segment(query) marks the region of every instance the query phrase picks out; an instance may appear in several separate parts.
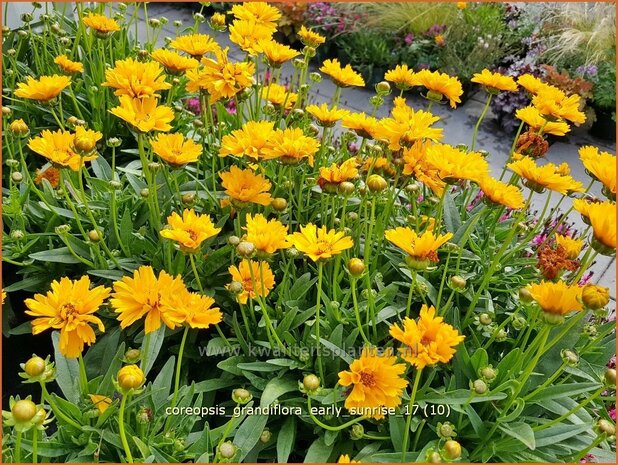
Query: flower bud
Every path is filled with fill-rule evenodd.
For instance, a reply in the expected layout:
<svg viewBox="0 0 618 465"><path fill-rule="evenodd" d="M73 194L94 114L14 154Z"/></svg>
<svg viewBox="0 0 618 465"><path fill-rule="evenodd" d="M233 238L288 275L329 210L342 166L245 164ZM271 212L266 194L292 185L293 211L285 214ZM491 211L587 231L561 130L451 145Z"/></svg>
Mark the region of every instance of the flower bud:
<svg viewBox="0 0 618 465"><path fill-rule="evenodd" d="M361 424L357 423L352 426L350 433L350 436L352 440L359 440L363 438L364 434L364 428Z"/></svg>
<svg viewBox="0 0 618 465"><path fill-rule="evenodd" d="M29 128L27 124L22 120L24 119L17 119L12 122L9 127L10 131L14 134L20 136L24 136L28 134L29 132Z"/></svg>
<svg viewBox="0 0 618 465"><path fill-rule="evenodd" d="M110 182L109 180L109 187L113 190L117 190L122 188L122 183L119 181L115 180L111 180Z"/></svg>
<svg viewBox="0 0 618 465"><path fill-rule="evenodd" d="M140 196L143 198L148 198L150 194L150 192L148 188L143 188L140 192Z"/></svg>
<svg viewBox="0 0 618 465"><path fill-rule="evenodd" d="M197 12L193 14L193 16L194 20L199 23L203 23L205 20L205 19L204 15L198 12Z"/></svg>
<svg viewBox="0 0 618 465"><path fill-rule="evenodd" d="M357 277L361 276L364 272L365 270L365 266L364 261L358 258L353 258L348 261L347 266L348 270L352 276Z"/></svg>
<svg viewBox="0 0 618 465"><path fill-rule="evenodd" d="M193 205L196 197L194 193L187 193L183 194L181 199L183 204L189 206Z"/></svg>
<svg viewBox="0 0 618 465"><path fill-rule="evenodd" d="M141 358L141 351L138 349L130 349L126 351L124 355L124 359L127 363L134 364L140 360Z"/></svg>
<svg viewBox="0 0 618 465"><path fill-rule="evenodd" d="M243 405L246 404L251 401L253 397L251 393L247 390L243 388L238 388L233 390L232 395L232 399L235 403Z"/></svg>
<svg viewBox="0 0 618 465"><path fill-rule="evenodd" d="M498 342L503 342L508 337L508 333L502 328L496 328L493 333L493 335L494 339Z"/></svg>
<svg viewBox="0 0 618 465"><path fill-rule="evenodd" d="M522 302L527 303L528 303L532 302L533 298L528 288L521 288L519 291L519 298Z"/></svg>
<svg viewBox="0 0 618 465"><path fill-rule="evenodd" d="M70 225L66 224L63 224L56 227L55 228L55 233L58 235L63 235L69 233L71 228L70 229Z"/></svg>
<svg viewBox="0 0 618 465"><path fill-rule="evenodd" d="M151 422L152 418L152 411L150 408L144 407L142 406L139 410L136 415L136 420L138 424L147 424Z"/></svg>
<svg viewBox="0 0 618 465"><path fill-rule="evenodd" d="M101 236L99 232L97 230L93 229L88 232L88 237L90 241L96 243L100 241L101 240Z"/></svg>
<svg viewBox="0 0 618 465"><path fill-rule="evenodd" d="M75 140L73 145L77 152L87 154L93 151L96 147L96 143L93 138L87 137L77 137Z"/></svg>
<svg viewBox="0 0 618 465"><path fill-rule="evenodd" d="M303 386L306 392L310 393L314 392L318 389L320 388L320 379L314 374L307 374L303 379Z"/></svg>
<svg viewBox="0 0 618 465"><path fill-rule="evenodd" d="M431 449L427 451L426 456L426 461L429 463L441 463L442 459L440 453L437 452L432 449Z"/></svg>
<svg viewBox="0 0 618 465"><path fill-rule="evenodd" d="M33 21L33 15L29 13L25 13L21 15L20 18L24 23L29 23Z"/></svg>
<svg viewBox="0 0 618 465"><path fill-rule="evenodd" d="M235 247L240 243L240 239L238 236L232 235L230 236L229 236L227 241L229 245Z"/></svg>
<svg viewBox="0 0 618 465"><path fill-rule="evenodd" d="M486 326L491 324L493 321L493 319L491 315L487 313L481 313L479 316L479 321L482 325Z"/></svg>
<svg viewBox="0 0 618 465"><path fill-rule="evenodd" d="M354 221L356 221L358 218L358 213L354 212L349 212L348 215L349 220Z"/></svg>
<svg viewBox="0 0 618 465"><path fill-rule="evenodd" d="M311 72L313 73L310 73L309 77L312 82L319 83L322 81L322 76L320 73L316 72Z"/></svg>
<svg viewBox="0 0 618 465"><path fill-rule="evenodd" d="M162 165L160 163L156 162L149 162L148 165L149 170L154 173L158 172L161 168Z"/></svg>
<svg viewBox="0 0 618 465"><path fill-rule="evenodd" d="M260 442L262 442L264 444L268 443L271 439L272 437L272 433L267 429L266 429L261 433L260 438Z"/></svg>
<svg viewBox="0 0 618 465"><path fill-rule="evenodd" d="M375 87L375 89L378 95L383 96L390 94L391 90L391 87L389 83L385 81L380 81L382 82L377 83Z"/></svg>
<svg viewBox="0 0 618 465"><path fill-rule="evenodd" d="M12 114L12 110L11 108L6 106L2 106L2 112L3 116L8 116Z"/></svg>
<svg viewBox="0 0 618 465"><path fill-rule="evenodd" d="M174 27L178 28L182 27L183 23L181 20L175 20L173 23Z"/></svg>
<svg viewBox="0 0 618 465"><path fill-rule="evenodd" d="M26 362L24 366L24 370L27 375L31 377L36 377L41 375L45 372L46 364L45 360L37 356L33 356Z"/></svg>
<svg viewBox="0 0 618 465"><path fill-rule="evenodd" d="M320 131L319 127L316 124L312 123L307 127L307 132L309 136L313 136L314 137L318 135Z"/></svg>
<svg viewBox="0 0 618 465"><path fill-rule="evenodd" d="M579 358L576 352L573 351L568 349L564 349L561 351L561 355L562 359L567 365L572 367L577 366L578 362L579 362Z"/></svg>
<svg viewBox="0 0 618 465"><path fill-rule="evenodd" d="M445 439L449 439L456 436L456 432L454 426L454 425L447 421L448 422L442 423L438 423L437 431L440 438Z"/></svg>
<svg viewBox="0 0 618 465"><path fill-rule="evenodd" d="M448 440L444 445L443 449L445 457L450 460L457 460L461 455L462 450L460 443L454 440Z"/></svg>
<svg viewBox="0 0 618 465"><path fill-rule="evenodd" d="M16 171L11 174L11 180L12 178L13 182L18 183L22 182L23 178L22 172Z"/></svg>
<svg viewBox="0 0 618 465"><path fill-rule="evenodd" d="M588 284L583 287L581 296L582 302L588 309L593 310L598 310L605 307L609 302L610 298L609 293L609 289L601 286L590 284Z"/></svg>
<svg viewBox="0 0 618 465"><path fill-rule="evenodd" d="M596 428L600 434L605 434L611 436L615 435L615 426L609 421L604 419L600 419L596 424Z"/></svg>
<svg viewBox="0 0 618 465"><path fill-rule="evenodd" d="M121 145L122 141L120 138L114 137L110 137L112 138L107 139L107 143L108 147L112 148L117 147Z"/></svg>
<svg viewBox="0 0 618 465"><path fill-rule="evenodd" d="M527 321L524 317L520 316L518 316L513 319L512 324L513 328L518 331L522 330L523 329L527 326Z"/></svg>
<svg viewBox="0 0 618 465"><path fill-rule="evenodd" d="M284 211L287 207L287 200L284 198L277 197L279 198L273 198L271 201L271 205L274 210L278 212L280 212Z"/></svg>
<svg viewBox="0 0 618 465"><path fill-rule="evenodd" d="M484 380L478 379L470 383L471 388L476 394L481 395L485 394L486 393L488 389L487 385Z"/></svg>
<svg viewBox="0 0 618 465"><path fill-rule="evenodd" d="M236 248L237 253L242 257L246 257L247 258L252 256L255 252L255 246L253 243L246 241L241 241Z"/></svg>
<svg viewBox="0 0 618 465"><path fill-rule="evenodd" d="M161 24L160 20L159 20L155 18L152 18L148 20L149 24L152 28L158 28Z"/></svg>
<svg viewBox="0 0 618 465"><path fill-rule="evenodd" d="M7 159L6 162L5 162L8 167L12 168L16 168L20 166L20 162L18 160L12 159Z"/></svg>
<svg viewBox="0 0 618 465"><path fill-rule="evenodd" d="M462 290L466 288L467 282L463 277L456 275L455 275L450 278L450 283L453 289L457 289Z"/></svg>
<svg viewBox="0 0 618 465"><path fill-rule="evenodd" d="M615 388L616 386L616 370L612 368L608 368L605 373L604 378L606 384L610 387Z"/></svg>
<svg viewBox="0 0 618 465"><path fill-rule="evenodd" d="M24 238L25 237L25 233L21 230L19 229L18 229L11 231L11 235L10 233L11 238L18 241Z"/></svg>
<svg viewBox="0 0 618 465"><path fill-rule="evenodd" d="M119 370L117 378L118 380L118 384L123 393L127 393L129 391L140 388L144 384L145 380L145 376L142 370L135 364L131 364L123 367Z"/></svg>
<svg viewBox="0 0 618 465"><path fill-rule="evenodd" d="M232 459L236 454L237 449L235 445L230 441L226 441L219 445L218 450L218 454L224 459Z"/></svg>
<svg viewBox="0 0 618 465"><path fill-rule="evenodd" d="M490 383L495 380L495 379L497 375L497 370L492 367L494 366L490 365L479 369L478 373L481 378L488 383Z"/></svg>
<svg viewBox="0 0 618 465"><path fill-rule="evenodd" d="M19 400L15 402L11 409L12 416L16 423L26 423L30 421L34 418L37 413L37 408L35 404L29 399L25 399L23 400Z"/></svg>
<svg viewBox="0 0 618 465"><path fill-rule="evenodd" d="M352 182L346 181L342 182L338 185L338 192L343 195L346 196L350 195L354 192L355 188L355 186Z"/></svg>
<svg viewBox="0 0 618 465"><path fill-rule="evenodd" d="M420 189L419 185L413 182L412 182L405 187L406 192L409 194L414 194L418 193Z"/></svg>
<svg viewBox="0 0 618 465"><path fill-rule="evenodd" d="M388 185L385 179L381 175L373 174L368 177L366 184L370 191L375 192L380 192L386 189Z"/></svg>
<svg viewBox="0 0 618 465"><path fill-rule="evenodd" d="M239 294L244 291L244 287L242 283L238 281L233 281L227 285L227 289L233 294Z"/></svg>
<svg viewBox="0 0 618 465"><path fill-rule="evenodd" d="M594 324L590 323L587 324L583 326L583 333L589 337L592 338L596 337L598 333L598 329L597 328Z"/></svg>

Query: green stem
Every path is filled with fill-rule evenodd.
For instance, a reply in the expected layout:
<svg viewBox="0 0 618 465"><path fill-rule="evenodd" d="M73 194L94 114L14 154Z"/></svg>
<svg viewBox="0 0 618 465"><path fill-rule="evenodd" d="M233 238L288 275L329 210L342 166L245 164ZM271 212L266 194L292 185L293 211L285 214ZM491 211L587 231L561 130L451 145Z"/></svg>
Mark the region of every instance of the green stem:
<svg viewBox="0 0 618 465"><path fill-rule="evenodd" d="M126 456L126 458L129 463L133 463L134 461L127 439L125 431L124 416L125 407L126 407L127 398L130 397L130 394L126 394L122 396L120 407L118 420L119 424L119 432L121 440Z"/></svg>
<svg viewBox="0 0 618 465"><path fill-rule="evenodd" d="M317 353L317 359L319 375L323 383L325 382L322 360L320 346L320 330L321 298L322 287L323 271L323 263L318 261L318 273L317 294L316 311L315 330Z"/></svg>
<svg viewBox="0 0 618 465"><path fill-rule="evenodd" d="M35 426L32 430L32 463L36 464L38 460L38 430Z"/></svg>
<svg viewBox="0 0 618 465"><path fill-rule="evenodd" d="M197 269L195 261L194 254L189 254L189 258L192 270L196 280L198 287L199 291L203 294L204 292L199 275Z"/></svg>
<svg viewBox="0 0 618 465"><path fill-rule="evenodd" d="M42 399L49 404L50 407L55 416L80 431L83 429L81 425L64 414L64 412L57 407L51 396L48 392L46 388L45 383L41 382L42 395Z"/></svg>
<svg viewBox="0 0 618 465"><path fill-rule="evenodd" d="M601 386L598 390L594 392L591 396L584 400L583 402L579 403L570 410L564 414L546 423L544 423L533 428L534 431L540 431L548 428L560 422L576 412L597 398L603 391L607 390L607 387Z"/></svg>
<svg viewBox="0 0 618 465"><path fill-rule="evenodd" d="M351 289L354 308L357 324L362 338L367 345L371 345L371 343L368 339L363 329L359 308L358 304L357 295L356 283L357 279L353 277L351 280Z"/></svg>
<svg viewBox="0 0 618 465"><path fill-rule="evenodd" d="M174 392L171 404L172 410L176 405L180 383L180 379L182 364L183 355L187 337L189 332L190 327L187 325L184 329L179 350L177 363L175 373ZM165 431L167 431L171 422L172 415L169 415L166 421L165 427Z"/></svg>
<svg viewBox="0 0 618 465"><path fill-rule="evenodd" d="M526 401L531 398L535 396L536 394L540 392L553 382L563 371L567 367L567 362L563 361L563 362L559 367L549 378L533 391L523 397L523 400Z"/></svg>
<svg viewBox="0 0 618 465"><path fill-rule="evenodd" d="M15 447L15 451L14 462L17 463L21 463L21 451L22 433L21 431L17 431L16 436Z"/></svg>
<svg viewBox="0 0 618 465"><path fill-rule="evenodd" d="M404 463L406 462L406 458L408 446L410 431L413 407L422 373L422 369L416 371L414 382L409 402L408 415L406 419L406 426L404 431L404 435L402 445L402 453L401 462Z"/></svg>

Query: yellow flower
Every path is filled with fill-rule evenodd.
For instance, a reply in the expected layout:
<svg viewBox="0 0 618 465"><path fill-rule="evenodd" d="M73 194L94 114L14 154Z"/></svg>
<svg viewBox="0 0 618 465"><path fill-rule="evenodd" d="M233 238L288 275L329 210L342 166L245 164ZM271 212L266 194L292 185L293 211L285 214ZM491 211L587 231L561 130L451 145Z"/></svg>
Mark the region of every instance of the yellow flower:
<svg viewBox="0 0 618 465"><path fill-rule="evenodd" d="M485 87L490 93L497 93L500 91L518 92L518 86L513 78L496 72L492 72L487 69L483 69L480 73L475 73L472 78L471 82L477 83Z"/></svg>
<svg viewBox="0 0 618 465"><path fill-rule="evenodd" d="M114 283L114 294L110 302L116 313L122 329L131 325L145 316L145 333L148 334L159 329L162 322L172 330L183 322L183 316L177 310L176 296L181 295L187 290L180 276L172 277L164 271L160 272L157 278L151 266L142 266L134 272L133 277L125 276Z"/></svg>
<svg viewBox="0 0 618 465"><path fill-rule="evenodd" d="M402 401L402 394L408 383L404 378L406 368L405 364L396 363L397 359L389 349L380 355L376 348L364 347L360 357L352 362L349 367L349 371L339 371L339 384L345 387L352 386L344 404L351 414L365 416L377 419L384 418L385 409L391 409L400 405Z"/></svg>
<svg viewBox="0 0 618 465"><path fill-rule="evenodd" d="M272 28L276 28L276 23L282 16L279 9L265 2L246 2L246 3L234 5L232 8L232 13L236 19L241 20L255 21L257 23Z"/></svg>
<svg viewBox="0 0 618 465"><path fill-rule="evenodd" d="M456 5L458 9L462 10L467 8L467 2L463 1L459 1L461 2L456 2Z"/></svg>
<svg viewBox="0 0 618 465"><path fill-rule="evenodd" d="M324 37L310 29L307 29L303 24L299 30L298 35L302 43L307 46L312 47L316 47L324 43L326 39Z"/></svg>
<svg viewBox="0 0 618 465"><path fill-rule="evenodd" d="M80 73L84 71L84 67L82 63L70 60L65 54L58 56L54 59L54 63L58 65L62 71L68 74Z"/></svg>
<svg viewBox="0 0 618 465"><path fill-rule="evenodd" d="M232 166L230 171L220 173L220 175L225 192L238 207L242 206L247 203L254 203L266 206L270 204L271 198L269 191L271 187L271 183L263 176L255 173L249 169L242 170L236 166Z"/></svg>
<svg viewBox="0 0 618 465"><path fill-rule="evenodd" d="M367 173L370 171L373 173L381 173L387 176L394 176L396 172L395 168L393 164L388 158L384 157L372 157L364 160L361 168L363 172Z"/></svg>
<svg viewBox="0 0 618 465"><path fill-rule="evenodd" d="M222 50L217 50L215 54L216 59L207 58L201 59L204 65L204 69L194 69L187 72L188 83L186 88L191 92L206 91L210 96L210 104L222 99L228 99L233 97L239 92L252 85L255 66L253 62L231 63L227 57L228 49Z"/></svg>
<svg viewBox="0 0 618 465"><path fill-rule="evenodd" d="M262 23L258 23L254 19L242 20L236 19L229 28L230 35L229 36L230 41L236 44L244 51L251 55L255 55L262 52L261 45L264 40L270 40L275 29L271 26L267 26Z"/></svg>
<svg viewBox="0 0 618 465"><path fill-rule="evenodd" d="M583 124L586 120L586 116L580 109L580 96L576 94L567 97L565 93L556 87L551 86L547 86L540 89L538 93L532 98L532 105L536 107L542 115L564 120L568 120L578 124Z"/></svg>
<svg viewBox="0 0 618 465"><path fill-rule="evenodd" d="M445 44L445 39L443 35L439 34L438 34L434 36L434 41L436 45L440 46L444 46Z"/></svg>
<svg viewBox="0 0 618 465"><path fill-rule="evenodd" d="M48 159L54 164L59 166L68 167L74 171L78 171L80 167L86 162L94 159L99 155L95 154L87 156L82 156L75 151L74 142L77 134L94 140L95 142L102 138L102 134L91 130L86 130L82 127L78 127L79 133L74 134L60 129L54 132L47 130L43 130L39 136L29 140L28 146L31 150Z"/></svg>
<svg viewBox="0 0 618 465"><path fill-rule="evenodd" d="M212 37L206 34L190 34L188 35L180 36L171 41L169 45L173 49L187 53L196 59L200 59L205 54L219 50L219 46Z"/></svg>
<svg viewBox="0 0 618 465"><path fill-rule="evenodd" d="M347 87L352 86L363 87L365 83L361 75L353 70L349 64L344 67L343 68L337 59L325 60L319 70L330 77L335 84L340 87Z"/></svg>
<svg viewBox="0 0 618 465"><path fill-rule="evenodd" d="M257 262L256 261L242 260L238 267L232 265L227 269L232 276L233 281L240 282L243 286L243 291L236 296L238 302L242 304L246 304L249 298L254 299L257 297L265 298L274 287L275 283L274 276L268 263L263 261Z"/></svg>
<svg viewBox="0 0 618 465"><path fill-rule="evenodd" d="M322 260L327 260L354 246L353 245L353 240L343 232L337 232L335 229L327 230L326 225L319 228L314 224L309 223L300 227L300 232L296 232L289 236L288 240L295 248L309 257L315 262Z"/></svg>
<svg viewBox="0 0 618 465"><path fill-rule="evenodd" d="M151 57L157 62L161 64L169 73L176 74L183 73L190 69L194 69L198 67L199 63L196 59L183 56L171 50L160 48L151 53Z"/></svg>
<svg viewBox="0 0 618 465"><path fill-rule="evenodd" d="M536 192L542 192L544 188L566 195L570 192L583 192L584 188L581 182L575 180L567 174L561 174L561 168L551 163L539 167L532 158L526 156L508 164L507 167L517 174L525 179L525 185Z"/></svg>
<svg viewBox="0 0 618 465"><path fill-rule="evenodd" d="M428 90L428 98L440 101L444 98L448 99L451 107L455 108L457 103L461 103L460 97L463 93L463 89L461 83L458 78L452 77L447 74L436 71L431 71L424 69L415 74L420 84Z"/></svg>
<svg viewBox="0 0 618 465"><path fill-rule="evenodd" d="M171 229L163 229L160 233L162 237L178 242L182 251L190 253L196 252L204 241L209 238L216 236L221 230L221 228L216 228L212 221L210 215L197 215L193 209L184 209L182 217L175 212L168 216L167 221Z"/></svg>
<svg viewBox="0 0 618 465"><path fill-rule="evenodd" d="M41 76L38 80L28 76L26 83L21 82L17 84L17 89L14 96L30 100L35 100L41 102L48 102L58 96L71 82L71 78L67 76L52 75L54 76Z"/></svg>
<svg viewBox="0 0 618 465"><path fill-rule="evenodd" d="M548 87L548 85L539 79L534 76L530 74L524 74L519 76L516 82L530 93L530 94L535 95L542 89Z"/></svg>
<svg viewBox="0 0 618 465"><path fill-rule="evenodd" d="M183 323L194 329L206 329L211 326L219 323L223 320L223 315L218 307L214 307L215 303L214 299L210 296L193 293L186 291L178 295L177 304L177 311L183 315Z"/></svg>
<svg viewBox="0 0 618 465"><path fill-rule="evenodd" d="M157 97L132 98L127 95L123 95L119 97L120 105L111 109L110 112L131 125L140 132L145 133L155 130L165 132L169 131L171 128L170 122L174 119L174 114L171 108L163 105L159 106Z"/></svg>
<svg viewBox="0 0 618 465"><path fill-rule="evenodd" d="M581 299L584 306L589 309L594 310L602 309L604 307L608 304L610 300L610 296L609 289L605 287L600 286L591 284L586 284L582 289L582 294Z"/></svg>
<svg viewBox="0 0 618 465"><path fill-rule="evenodd" d="M91 345L96 339L95 333L90 325L94 325L102 332L106 331L102 322L94 314L108 297L110 293L110 289L103 286L98 286L90 290L90 280L88 276L84 276L74 282L65 276L58 281L54 280L51 284L51 290L45 294L35 294L34 298L24 300L27 309L25 313L36 318L32 322L32 334L37 335L48 329L60 330L59 350L66 358L76 358L82 354L85 345Z"/></svg>
<svg viewBox="0 0 618 465"><path fill-rule="evenodd" d="M606 152L600 152L598 148L590 146L584 146L579 149L580 158L588 173L596 180L602 183L605 188L604 193L615 201L616 195L616 156Z"/></svg>
<svg viewBox="0 0 618 465"><path fill-rule="evenodd" d="M580 240L567 236L556 234L555 238L557 246L562 247L565 252L568 259L573 260L577 258L581 251L584 241Z"/></svg>
<svg viewBox="0 0 618 465"><path fill-rule="evenodd" d="M322 103L320 106L316 105L308 105L305 110L312 115L319 125L326 127L330 127L334 126L336 122L349 115L349 111L335 107L329 108L326 103Z"/></svg>
<svg viewBox="0 0 618 465"><path fill-rule="evenodd" d="M191 139L187 139L180 133L172 134L159 134L154 138L150 140L152 151L169 164L175 167L178 167L189 163L196 162L202 154L202 146L196 143Z"/></svg>
<svg viewBox="0 0 618 465"><path fill-rule="evenodd" d="M436 236L431 230L427 230L423 234L419 235L413 230L407 227L398 227L394 229L386 230L384 234L387 240L401 249L408 254L407 261L408 265L414 268L426 268L432 262L439 262L437 251L439 248L453 237L452 233L448 233Z"/></svg>
<svg viewBox="0 0 618 465"><path fill-rule="evenodd" d="M407 63L402 65L398 65L392 70L387 71L384 77L386 81L394 83L397 88L404 91L409 89L420 84L416 76L416 74L413 70L409 69Z"/></svg>
<svg viewBox="0 0 618 465"><path fill-rule="evenodd" d="M260 98L267 100L277 107L284 107L286 111L294 107L298 99L298 95L296 93L288 91L285 87L279 84L272 82L267 86L262 88Z"/></svg>
<svg viewBox="0 0 618 465"><path fill-rule="evenodd" d="M506 184L489 176L486 176L480 180L480 187L485 197L493 203L505 206L511 209L520 209L524 207L525 203L523 195L520 189L513 185Z"/></svg>
<svg viewBox="0 0 618 465"><path fill-rule="evenodd" d="M584 198L580 199L573 199L573 208L581 214L582 218L586 224L591 224L589 223L590 211L590 206L596 203L601 203L609 205L615 208L615 203L609 201L601 202L594 202Z"/></svg>
<svg viewBox="0 0 618 465"><path fill-rule="evenodd" d="M337 462L338 463L360 463L359 461L351 460L349 456L350 455L344 454L342 456L341 454Z"/></svg>
<svg viewBox="0 0 618 465"><path fill-rule="evenodd" d="M273 40L268 39L266 40L262 40L260 44L260 49L267 59L270 66L274 68L279 68L284 63L294 58L299 55L299 52L286 45L281 44Z"/></svg>
<svg viewBox="0 0 618 465"><path fill-rule="evenodd" d="M128 57L126 60L117 60L114 67L105 71L106 80L101 86L110 87L117 90L113 93L117 96L126 95L133 98L139 98L149 96L154 96L159 90L163 90L171 88L171 84L166 82L162 67L156 62L141 62Z"/></svg>
<svg viewBox="0 0 618 465"><path fill-rule="evenodd" d="M145 375L141 368L134 364L123 366L118 372L117 376L118 384L123 394L132 390L141 388L145 381Z"/></svg>
<svg viewBox="0 0 618 465"><path fill-rule="evenodd" d="M370 139L375 138L381 128L377 119L364 113L349 113L348 115L344 116L342 126L351 130L361 137Z"/></svg>
<svg viewBox="0 0 618 465"><path fill-rule="evenodd" d="M231 155L241 158L245 156L257 161L265 156L265 150L268 145L270 140L274 133L274 123L267 121L249 121L243 125L241 129L236 130L222 138L219 153L219 157L225 157Z"/></svg>
<svg viewBox="0 0 618 465"><path fill-rule="evenodd" d="M112 399L102 395L90 394L89 393L89 397L91 401L101 414L105 412L112 403Z"/></svg>
<svg viewBox="0 0 618 465"><path fill-rule="evenodd" d="M609 202L604 202L600 203L593 203L588 206L588 210L589 220L593 230L594 237L603 247L613 251L616 249L616 205ZM595 245L594 240L592 245Z"/></svg>
<svg viewBox="0 0 618 465"><path fill-rule="evenodd" d="M210 24L221 28L225 28L226 24L226 16L225 14L216 12L217 13L213 13L210 19Z"/></svg>
<svg viewBox="0 0 618 465"><path fill-rule="evenodd" d="M402 323L402 328L395 324L389 330L391 336L405 345L399 349L403 358L419 370L440 363L448 363L456 352L455 347L464 340L464 336L459 334L457 330L445 322L442 317L436 316L435 308L424 304L421 308L418 321L406 317Z"/></svg>
<svg viewBox="0 0 618 465"><path fill-rule="evenodd" d="M427 149L431 144L431 142L424 142L419 140L410 147L405 147L403 150L404 167L403 172L404 175L411 175L417 180L429 187L435 195L441 196L446 184L439 176L437 169L427 163L426 156Z"/></svg>
<svg viewBox="0 0 618 465"><path fill-rule="evenodd" d="M557 282L542 281L541 283L528 285L528 289L533 298L544 312L556 315L564 315L570 312L580 311L583 308L580 300L582 289L576 284L569 285L561 280Z"/></svg>
<svg viewBox="0 0 618 465"><path fill-rule="evenodd" d="M458 149L447 144L432 144L427 147L426 154L426 161L428 165L436 169L440 178L447 182L455 180L469 180L478 183L485 177L489 176L489 165L483 156L477 152L470 152L466 153Z"/></svg>
<svg viewBox="0 0 618 465"><path fill-rule="evenodd" d="M278 159L284 164L296 164L306 158L311 167L314 163L314 157L320 147L320 143L315 139L304 135L303 130L299 128L288 128L284 130L276 130L271 134L269 142L263 151L264 159Z"/></svg>
<svg viewBox="0 0 618 465"><path fill-rule="evenodd" d="M252 215L248 214L246 218L246 235L245 240L254 245L259 254L266 255L270 255L281 249L289 248L290 246L287 240L287 235L288 227L284 225L276 219L268 220L261 214Z"/></svg>
<svg viewBox="0 0 618 465"><path fill-rule="evenodd" d="M119 24L113 19L108 18L103 15L92 13L90 13L82 20L85 25L100 35L107 36L115 32L120 30Z"/></svg>
<svg viewBox="0 0 618 465"><path fill-rule="evenodd" d="M356 159L351 158L338 165L334 163L329 167L320 167L318 183L322 189L329 190L332 188L336 188L340 183L354 179L358 174L357 163Z"/></svg>
<svg viewBox="0 0 618 465"><path fill-rule="evenodd" d="M571 130L569 124L563 121L547 121L535 107L530 106L529 106L516 110L516 117L528 125L533 130L537 132L542 128L544 133L559 136L563 136Z"/></svg>
<svg viewBox="0 0 618 465"><path fill-rule="evenodd" d="M421 110L415 111L407 105L405 99L397 96L394 101L394 105L391 118L386 118L381 120L379 134L389 141L389 148L394 151L399 150L402 146L410 146L418 140L423 140L428 139L433 141L437 141L441 140L443 136L443 129L430 127L440 119L440 118L427 111Z"/></svg>

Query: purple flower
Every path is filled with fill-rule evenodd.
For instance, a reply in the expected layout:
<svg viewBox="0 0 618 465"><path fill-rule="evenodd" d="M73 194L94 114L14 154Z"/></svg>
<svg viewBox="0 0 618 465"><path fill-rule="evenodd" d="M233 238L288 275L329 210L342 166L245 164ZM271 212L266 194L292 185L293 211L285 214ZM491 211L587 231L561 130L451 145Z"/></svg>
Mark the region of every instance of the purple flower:
<svg viewBox="0 0 618 465"><path fill-rule="evenodd" d="M410 45L413 43L414 39L414 34L410 32L411 33L407 33L404 38L404 42L408 45Z"/></svg>
<svg viewBox="0 0 618 465"><path fill-rule="evenodd" d="M197 115L201 114L201 108L199 98L191 98L186 101L186 105L188 110Z"/></svg>

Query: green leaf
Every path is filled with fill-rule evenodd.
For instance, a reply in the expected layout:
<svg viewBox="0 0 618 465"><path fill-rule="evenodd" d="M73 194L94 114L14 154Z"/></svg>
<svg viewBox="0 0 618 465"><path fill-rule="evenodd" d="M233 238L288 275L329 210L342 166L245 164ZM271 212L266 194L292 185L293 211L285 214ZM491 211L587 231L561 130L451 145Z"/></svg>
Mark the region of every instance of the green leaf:
<svg viewBox="0 0 618 465"><path fill-rule="evenodd" d="M171 356L167 361L155 379L152 384L152 398L155 409L157 411L164 405L171 391L175 364L175 357Z"/></svg>
<svg viewBox="0 0 618 465"><path fill-rule="evenodd" d="M144 373L146 376L154 364L162 346L165 336L166 325L162 325L158 330L149 334L150 340L148 346L148 350L146 350L147 340L148 336L145 336L143 342L142 341L141 353L145 354L146 364L143 368Z"/></svg>
<svg viewBox="0 0 618 465"><path fill-rule="evenodd" d="M264 362L256 361L257 362L241 363L237 365L238 369L243 370L263 372L272 372L281 370L281 367Z"/></svg>
<svg viewBox="0 0 618 465"><path fill-rule="evenodd" d="M281 428L278 435L276 448L277 450L277 462L282 463L287 463L290 454L294 445L296 433L296 422L295 417L291 416L286 419Z"/></svg>
<svg viewBox="0 0 618 465"><path fill-rule="evenodd" d="M247 362L250 360L248 357L240 356L232 356L218 363L217 367L224 371L231 373L237 376L242 376L243 374L242 370L238 367L239 363Z"/></svg>
<svg viewBox="0 0 618 465"><path fill-rule="evenodd" d="M72 255L67 247L62 247L57 249L47 250L37 252L30 254L29 257L35 260L46 262L62 263L69 264L80 263L80 261Z"/></svg>
<svg viewBox="0 0 618 465"><path fill-rule="evenodd" d="M405 429L405 421L404 416L394 415L389 415L388 419L389 423L390 436L395 452L402 452L402 445Z"/></svg>
<svg viewBox="0 0 618 465"><path fill-rule="evenodd" d="M447 393L433 390L434 391L424 396L418 396L418 400L423 400L429 403L433 403L455 405L462 405L468 402L473 403L486 402L494 400L500 400L507 397L507 393L499 393L480 396L475 396L470 399L470 390L461 389L453 391Z"/></svg>
<svg viewBox="0 0 618 465"><path fill-rule="evenodd" d="M240 449L238 459L240 463L253 448L257 444L266 424L268 419L268 415L253 415L247 417L243 423L239 427L234 436L234 444Z"/></svg>
<svg viewBox="0 0 618 465"><path fill-rule="evenodd" d="M571 384L563 384L552 386L545 388L530 398L527 402L539 403L547 399L555 400L564 397L570 397L597 389L601 386L597 383L573 383Z"/></svg>
<svg viewBox="0 0 618 465"><path fill-rule="evenodd" d="M298 390L298 380L290 378L274 378L269 381L261 395L260 406L265 407L270 405L282 395L289 392Z"/></svg>
<svg viewBox="0 0 618 465"><path fill-rule="evenodd" d="M533 451L536 447L534 432L529 424L522 422L517 422L501 425L499 425L499 429L508 435L520 441L527 447Z"/></svg>
<svg viewBox="0 0 618 465"><path fill-rule="evenodd" d="M77 359L68 359L60 353L59 346L60 333L57 331L52 332L52 341L54 349L54 358L56 365L56 381L66 399L73 403L77 404L80 398L80 394L78 386L79 380L79 367Z"/></svg>
<svg viewBox="0 0 618 465"><path fill-rule="evenodd" d="M586 431L590 431L591 428L589 424L570 425L564 424L558 424L535 433L535 439L537 448L559 443L563 441Z"/></svg>
<svg viewBox="0 0 618 465"><path fill-rule="evenodd" d="M91 161L91 166L94 173L97 178L108 181L112 179L112 171L111 167L104 157L100 156Z"/></svg>
<svg viewBox="0 0 618 465"><path fill-rule="evenodd" d="M334 445L326 445L325 441L323 437L319 437L310 446L304 459L304 463L323 463L327 461L333 451Z"/></svg>
<svg viewBox="0 0 618 465"><path fill-rule="evenodd" d="M458 209L451 194L445 189L444 198L444 204L443 208L444 218L444 223L448 232L455 233L461 226L460 214Z"/></svg>

